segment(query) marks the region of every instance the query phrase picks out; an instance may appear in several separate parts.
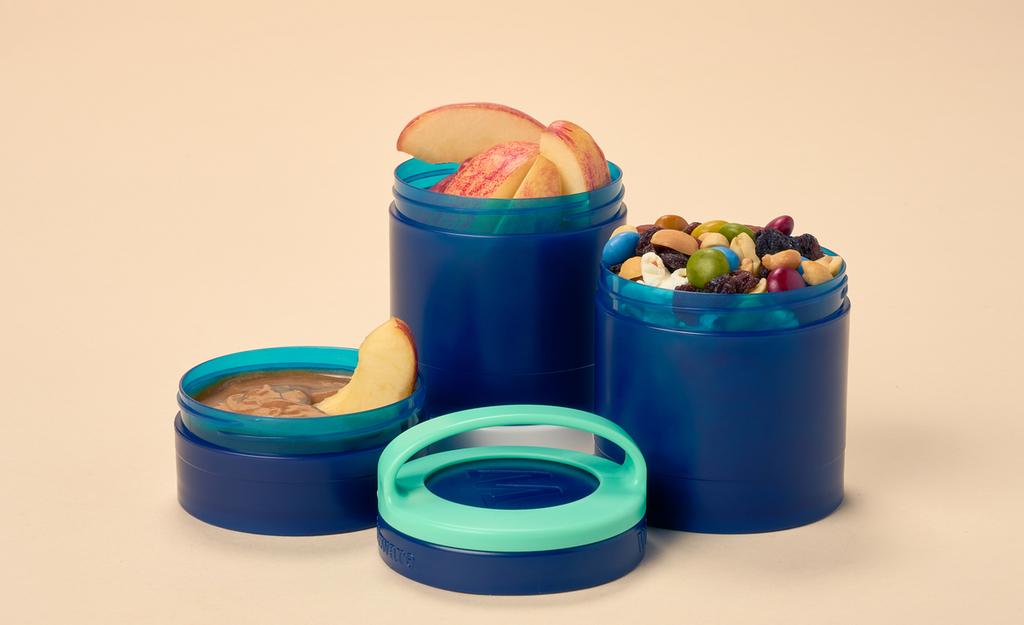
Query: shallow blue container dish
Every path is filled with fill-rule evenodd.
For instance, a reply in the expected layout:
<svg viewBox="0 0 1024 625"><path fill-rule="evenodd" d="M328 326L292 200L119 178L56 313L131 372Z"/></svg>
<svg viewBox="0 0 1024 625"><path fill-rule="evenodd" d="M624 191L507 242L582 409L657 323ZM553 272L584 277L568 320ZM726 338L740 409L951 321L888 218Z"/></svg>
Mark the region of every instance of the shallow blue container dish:
<svg viewBox="0 0 1024 625"><path fill-rule="evenodd" d="M479 408L438 417L400 435L384 450L378 465L378 547L381 558L392 570L414 581L451 591L497 595L543 594L570 591L606 583L631 572L642 560L646 544L646 465L638 448L620 427L593 414L561 407L516 405ZM621 463L579 451L528 446L495 446L455 449L423 456L420 452L446 438L481 428L538 425L577 428L614 442L624 452Z"/></svg>
<svg viewBox="0 0 1024 625"><path fill-rule="evenodd" d="M751 295L719 295L666 290L629 282L603 268L596 303L596 412L618 424L635 440L648 462L648 521L654 527L709 533L749 533L787 529L819 520L837 509L843 498L850 307L845 264L838 276L822 284L786 292ZM597 452L613 459L622 455L612 443L597 439Z"/></svg>
<svg viewBox="0 0 1024 625"><path fill-rule="evenodd" d="M394 201L390 208L390 280L391 314L406 321L416 337L421 371L427 390L427 408L432 416L476 407L506 404L543 404L593 410L594 353L593 305L602 246L614 229L625 221L624 190L620 168L610 163L611 184L591 192L551 198L507 200L451 196L426 190L456 168L456 164L432 165L413 159L395 169Z"/></svg>
<svg viewBox="0 0 1024 625"><path fill-rule="evenodd" d="M326 347L281 347L239 352L204 362L183 375L178 392L179 413L174 422L179 504L192 516L219 527L252 533L279 535L310 535L340 533L374 527L376 516L376 463L387 444L399 434L428 417L424 409L425 389L419 380L411 397L379 409L349 415L296 418L262 417L238 414L210 408L192 398L198 391L226 377L244 372L292 369L352 372L357 364L358 350Z"/></svg>

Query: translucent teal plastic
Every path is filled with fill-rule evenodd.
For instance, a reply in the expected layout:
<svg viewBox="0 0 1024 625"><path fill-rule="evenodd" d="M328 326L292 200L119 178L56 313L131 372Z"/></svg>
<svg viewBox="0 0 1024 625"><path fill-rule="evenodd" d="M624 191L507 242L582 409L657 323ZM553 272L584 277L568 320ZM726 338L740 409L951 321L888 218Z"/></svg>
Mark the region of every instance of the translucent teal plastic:
<svg viewBox="0 0 1024 625"><path fill-rule="evenodd" d="M458 164L427 164L414 158L396 167L394 195L396 211L411 221L454 233L482 235L535 234L578 230L601 224L616 217L624 192L621 169L609 162L611 184L594 191L565 196L525 199L498 199L455 196L428 191L433 184L456 171Z"/></svg>
<svg viewBox="0 0 1024 625"><path fill-rule="evenodd" d="M240 352L213 359L190 369L180 380L177 398L183 423L190 432L204 441L239 452L263 454L321 454L354 451L382 445L427 416L424 407L426 392L419 379L412 395L404 400L378 409L345 415L301 418L287 418L244 415L220 410L205 405L192 398L202 389L228 376L255 371L294 369L353 372L358 362L358 349L330 347L279 347Z"/></svg>
<svg viewBox="0 0 1024 625"><path fill-rule="evenodd" d="M381 518L394 530L428 543L476 551L499 552L531 552L569 548L599 542L628 531L645 517L647 466L637 446L621 428L603 418L581 411L559 407L518 405L474 409L435 418L400 435L385 448L378 464L378 511ZM462 505L438 496L425 485L430 476L449 467L491 459L511 458L563 464L592 474L599 482L595 492L581 499L553 507L508 510ZM457 449L409 460L430 445L448 437L480 428L511 425L553 425L579 429L603 437L625 451L622 465L597 456L562 449L500 446Z"/></svg>
<svg viewBox="0 0 1024 625"><path fill-rule="evenodd" d="M780 292L745 295L696 293L655 288L622 278L608 271L606 267L601 267L601 295L606 306L621 316L635 319L661 327L704 332L759 332L795 328L816 322L836 312L846 298L848 283L845 264L838 275L831 280L816 286ZM824 250L825 254L834 255L830 250Z"/></svg>

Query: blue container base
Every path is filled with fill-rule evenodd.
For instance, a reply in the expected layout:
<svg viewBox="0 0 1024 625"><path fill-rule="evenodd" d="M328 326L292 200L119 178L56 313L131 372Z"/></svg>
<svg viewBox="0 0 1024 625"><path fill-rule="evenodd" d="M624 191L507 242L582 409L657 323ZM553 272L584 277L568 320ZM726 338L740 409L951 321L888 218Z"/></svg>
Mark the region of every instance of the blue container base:
<svg viewBox="0 0 1024 625"><path fill-rule="evenodd" d="M837 509L843 500L844 455L830 464L812 471L784 478L753 481L719 481L691 479L652 473L648 475L648 519L652 527L701 533L722 534L756 533L782 530L802 526L822 519Z"/></svg>
<svg viewBox="0 0 1024 625"><path fill-rule="evenodd" d="M610 308L604 290L598 297L596 411L626 429L644 455L648 466L648 520L653 527L717 534L768 532L805 525L825 517L840 505L843 495L850 309L849 299L842 300L838 311L812 323L789 329L746 332L683 331L625 317ZM599 452L606 455L615 451L597 439ZM631 365L638 362L657 363L655 367L639 368ZM799 377L781 362L800 368ZM671 308L651 311L672 314Z"/></svg>
<svg viewBox="0 0 1024 625"><path fill-rule="evenodd" d="M592 587L618 579L633 570L643 558L646 544L646 519L642 520L630 529L614 537L595 543L567 549L521 553L473 551L443 546L418 540L396 530L378 516L377 537L381 558L394 571L416 582L449 591L487 595L532 595L564 592Z"/></svg>
<svg viewBox="0 0 1024 625"><path fill-rule="evenodd" d="M376 461L385 447L356 452L312 455L277 456L241 453L213 445L197 437L186 429L178 415L175 420L175 434L178 493L178 501L184 510L201 521L226 529L257 534L296 536L335 534L367 529L374 526L376 515Z"/></svg>

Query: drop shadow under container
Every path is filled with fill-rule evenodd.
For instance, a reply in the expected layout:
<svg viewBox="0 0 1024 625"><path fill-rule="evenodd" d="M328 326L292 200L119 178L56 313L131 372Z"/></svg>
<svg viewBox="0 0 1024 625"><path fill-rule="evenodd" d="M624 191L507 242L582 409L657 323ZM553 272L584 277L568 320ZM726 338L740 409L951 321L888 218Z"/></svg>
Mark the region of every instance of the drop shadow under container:
<svg viewBox="0 0 1024 625"><path fill-rule="evenodd" d="M506 404L544 404L593 411L594 351L593 301L597 288L597 267L603 243L625 219L624 190L620 168L610 163L611 185L590 192L560 197L510 200L450 196L426 190L458 167L454 164L432 165L413 159L401 164L395 171L394 201L390 208L390 254L391 314L406 321L416 337L421 373L427 387L427 408L432 416L477 407Z"/></svg>
<svg viewBox="0 0 1024 625"><path fill-rule="evenodd" d="M597 301L596 413L620 425L636 442L648 462L648 517L650 526L707 533L747 533L781 530L823 519L841 504L843 492L850 306L845 268L829 282L788 292L743 295L706 294L666 290L633 283L602 268ZM598 438L596 451L613 459L622 455L612 444Z"/></svg>
<svg viewBox="0 0 1024 625"><path fill-rule="evenodd" d="M298 418L263 417L238 414L211 408L192 398L201 390L229 376L247 372L292 369L353 372L358 361L358 350L328 347L281 347L239 352L204 362L185 373L179 384L175 436L179 504L189 513L204 522L228 529L252 533L278 535L311 535L341 533L374 527L376 516L376 463L387 444L399 434L426 418L424 386L419 378L413 394L402 401L373 410L348 415Z"/></svg>

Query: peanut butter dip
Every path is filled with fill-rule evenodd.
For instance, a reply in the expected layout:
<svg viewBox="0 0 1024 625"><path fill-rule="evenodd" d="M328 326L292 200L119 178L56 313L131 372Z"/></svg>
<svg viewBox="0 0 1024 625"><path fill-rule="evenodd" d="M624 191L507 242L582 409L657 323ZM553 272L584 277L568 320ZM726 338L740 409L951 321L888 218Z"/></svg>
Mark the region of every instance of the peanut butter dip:
<svg viewBox="0 0 1024 625"><path fill-rule="evenodd" d="M256 416L285 417L318 417L327 415L312 405L335 394L350 381L351 372L330 372L292 369L287 370L250 372L229 377L205 388L194 396L197 401L214 408L231 412Z"/></svg>

